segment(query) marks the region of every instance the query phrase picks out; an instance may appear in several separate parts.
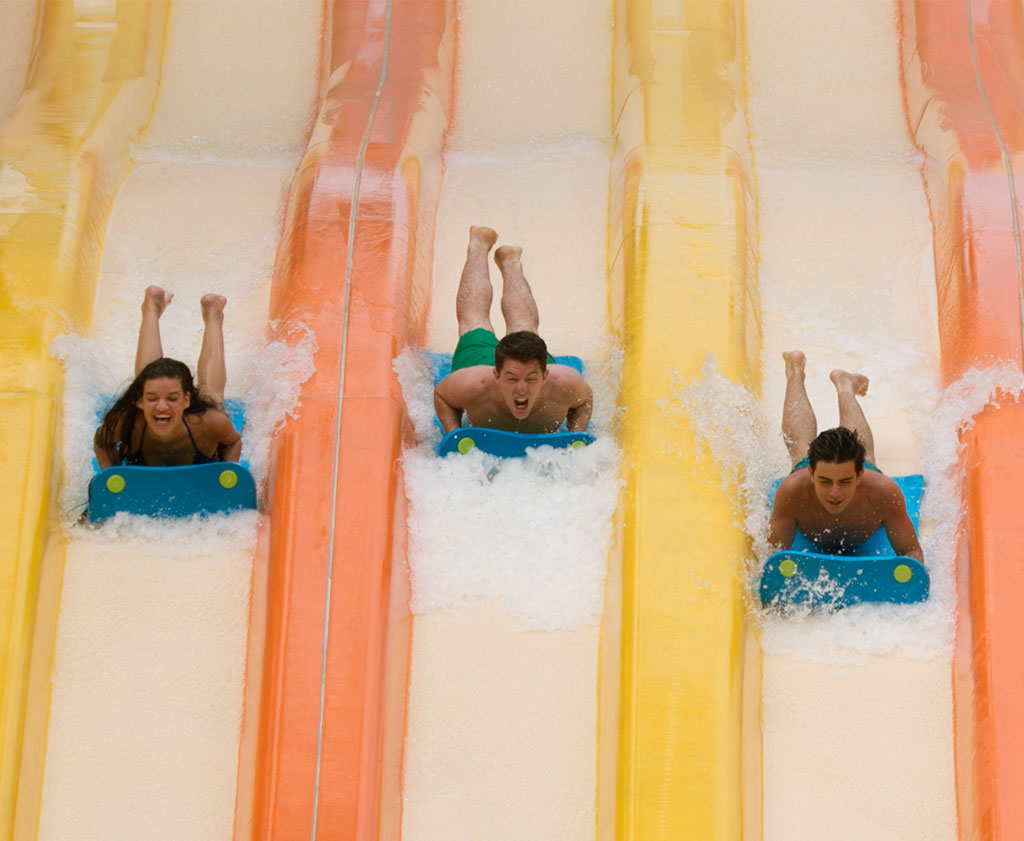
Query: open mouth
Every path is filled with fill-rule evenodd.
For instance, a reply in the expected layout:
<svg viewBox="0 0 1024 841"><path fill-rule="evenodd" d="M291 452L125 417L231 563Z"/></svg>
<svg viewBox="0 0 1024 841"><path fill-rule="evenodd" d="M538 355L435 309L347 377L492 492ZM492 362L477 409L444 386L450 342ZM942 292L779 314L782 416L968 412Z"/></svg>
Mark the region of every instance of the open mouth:
<svg viewBox="0 0 1024 841"><path fill-rule="evenodd" d="M513 408L518 411L523 411L527 409L529 402L528 398L514 398L513 404Z"/></svg>

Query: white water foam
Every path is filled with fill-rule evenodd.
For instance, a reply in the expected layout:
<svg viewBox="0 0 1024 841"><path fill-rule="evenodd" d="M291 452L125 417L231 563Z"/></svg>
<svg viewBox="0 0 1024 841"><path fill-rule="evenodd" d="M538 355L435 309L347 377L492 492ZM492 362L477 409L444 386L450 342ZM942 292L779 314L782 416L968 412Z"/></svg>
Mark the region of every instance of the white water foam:
<svg viewBox="0 0 1024 841"><path fill-rule="evenodd" d="M109 349L103 343L74 334L63 334L52 340L49 349L65 368L62 451L64 472L59 503L67 523L75 522L86 506L88 484L94 472L92 459L94 434L101 414L131 381L116 378L112 370L122 368L124 360L113 360ZM288 416L294 414L300 400L301 385L312 375L314 368L315 337L310 330L299 327L292 342L272 341L265 344L255 356L244 360L243 370L235 372L237 379L251 383L240 398L245 412L242 459L246 462L258 489L262 492L266 479L273 436Z"/></svg>
<svg viewBox="0 0 1024 841"><path fill-rule="evenodd" d="M955 559L964 510L959 466L962 446L960 436L999 390L1015 395L1024 391L1024 374L1011 364L971 370L940 393L932 405L918 407L929 420L920 433L926 490L922 503L919 532L932 587L929 600L921 605L862 604L831 612L794 609L783 614L755 607L761 630L761 645L766 654L790 654L798 658L833 663L864 663L868 656L899 652L916 660L951 656L955 632L956 604ZM694 424L699 445L708 448L722 471L724 489L735 499L738 522L751 539L752 550L744 566L744 576L750 588L750 604L755 606L758 571L771 550L767 541L771 482L788 472L790 466L776 420L768 417L755 394L723 376L715 358L709 357L700 375L690 383L672 382L676 398L663 407L667 417L686 417Z"/></svg>
<svg viewBox="0 0 1024 841"><path fill-rule="evenodd" d="M603 362L585 370L597 398L594 425L599 440L580 451L539 446L522 459L500 459L478 451L438 459L435 448L442 435L434 423L432 375L423 353L408 348L394 362L420 445L403 454L409 510L411 609L418 614L440 611L484 599L494 599L527 629L550 630L594 626L600 621L614 513L621 483L618 473L619 448L607 431L614 422L612 382L617 383L618 352L611 348Z"/></svg>

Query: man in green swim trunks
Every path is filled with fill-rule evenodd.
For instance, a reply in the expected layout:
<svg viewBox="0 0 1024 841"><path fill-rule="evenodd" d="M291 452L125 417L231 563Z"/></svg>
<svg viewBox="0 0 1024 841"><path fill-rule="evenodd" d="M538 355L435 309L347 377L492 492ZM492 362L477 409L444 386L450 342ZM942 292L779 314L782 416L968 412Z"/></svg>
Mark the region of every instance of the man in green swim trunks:
<svg viewBox="0 0 1024 841"><path fill-rule="evenodd" d="M873 436L856 397L867 394L868 377L836 369L829 375L837 391L841 426L817 434L817 421L804 386L805 355L799 351L784 352L787 381L782 427L793 465L792 473L781 482L776 493L769 528L769 541L776 551L791 548L797 527L825 553L850 554L882 526L897 554L923 561L923 554L903 496L897 484L874 465Z"/></svg>
<svg viewBox="0 0 1024 841"><path fill-rule="evenodd" d="M565 420L570 431L586 431L593 407L593 391L574 368L555 364L538 332L540 315L522 268L520 247L504 246L495 249L494 259L503 277L501 308L508 334L499 342L489 319L493 295L487 259L498 238L494 230L484 227L471 227L467 257L456 298L456 310L460 338L452 359L452 372L437 384L434 394L435 410L446 433L461 426L464 412L472 425L527 433L555 433Z"/></svg>

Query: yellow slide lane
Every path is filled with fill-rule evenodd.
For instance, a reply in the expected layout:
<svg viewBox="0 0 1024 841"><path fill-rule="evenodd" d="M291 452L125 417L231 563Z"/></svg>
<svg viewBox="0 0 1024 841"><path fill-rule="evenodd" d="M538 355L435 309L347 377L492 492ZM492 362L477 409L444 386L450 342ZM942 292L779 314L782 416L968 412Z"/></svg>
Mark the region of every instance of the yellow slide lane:
<svg viewBox="0 0 1024 841"><path fill-rule="evenodd" d="M31 86L15 107L0 133L0 331L4 341L0 374L0 462L5 470L0 499L2 550L0 554L0 839L11 838L16 826L34 825L41 771L40 760L45 708L28 717L29 663L33 644L45 662L53 635L65 541L57 529L54 493L59 462L54 456L60 421L61 369L45 350L54 335L86 325L91 313L102 233L114 188L126 169L128 140L136 134L152 108L162 38L164 5L131 3L79 4L69 1L47 3Z"/></svg>
<svg viewBox="0 0 1024 841"><path fill-rule="evenodd" d="M5 119L25 88L28 80L30 59L43 7L43 0L3 0L0 4L0 60L0 124Z"/></svg>
<svg viewBox="0 0 1024 841"><path fill-rule="evenodd" d="M645 0L619 0L616 19L619 40L614 74L618 149L612 184L612 314L625 348L621 403L625 408L623 433L626 486L621 504L623 565L622 600L621 723L615 798L600 796L602 838L651 840L664 838L739 839L743 833L743 686L745 671L758 675L744 657L747 635L741 567L748 547L729 497L720 490L716 466L697 452L693 432L679 414L663 414L663 402L673 398L672 372L690 380L712 352L728 377L744 383L759 354L759 304L748 283L754 260L749 235L752 202L746 170L739 11L729 0L660 4ZM607 689L614 665L608 655L616 610L606 615L602 722L614 721ZM611 761L607 732L602 743L602 761ZM615 802L615 833L607 809Z"/></svg>

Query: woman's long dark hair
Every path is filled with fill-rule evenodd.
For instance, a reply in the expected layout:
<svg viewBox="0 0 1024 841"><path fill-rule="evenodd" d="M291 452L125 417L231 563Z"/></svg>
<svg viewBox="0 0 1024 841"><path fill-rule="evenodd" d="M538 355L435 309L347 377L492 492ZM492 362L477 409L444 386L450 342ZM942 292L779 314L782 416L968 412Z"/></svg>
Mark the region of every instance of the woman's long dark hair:
<svg viewBox="0 0 1024 841"><path fill-rule="evenodd" d="M178 379L184 393L188 394L191 403L185 413L198 413L217 408L215 403L201 395L195 386L188 366L178 360L162 357L146 365L121 396L106 413L96 434L96 443L109 454L114 465L121 463L129 455L136 418L141 414L136 404L142 397L145 384L148 380L162 378Z"/></svg>

